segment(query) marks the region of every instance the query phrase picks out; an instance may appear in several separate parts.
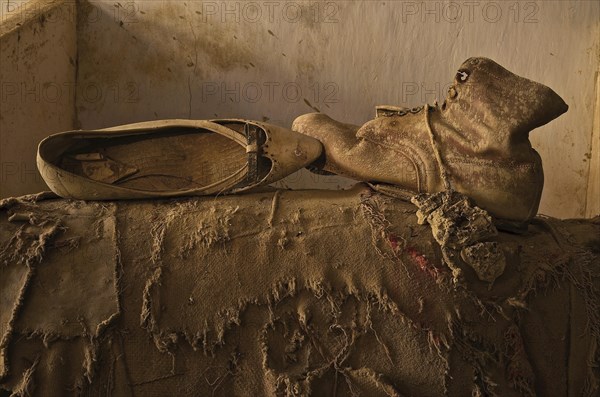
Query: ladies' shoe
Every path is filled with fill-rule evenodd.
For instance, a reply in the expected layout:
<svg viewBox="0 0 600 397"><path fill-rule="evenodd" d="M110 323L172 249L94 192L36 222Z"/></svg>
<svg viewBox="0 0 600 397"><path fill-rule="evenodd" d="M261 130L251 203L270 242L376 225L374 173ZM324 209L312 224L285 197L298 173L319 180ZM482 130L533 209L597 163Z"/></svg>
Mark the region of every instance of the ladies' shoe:
<svg viewBox="0 0 600 397"><path fill-rule="evenodd" d="M46 138L39 144L37 158L38 169L51 190L62 197L89 200L139 199L145 198L219 194L240 192L275 182L313 162L322 153L322 147L318 140L277 126L255 121L233 119L211 120L194 120L172 119L137 123L90 131L72 131L55 134Z"/></svg>

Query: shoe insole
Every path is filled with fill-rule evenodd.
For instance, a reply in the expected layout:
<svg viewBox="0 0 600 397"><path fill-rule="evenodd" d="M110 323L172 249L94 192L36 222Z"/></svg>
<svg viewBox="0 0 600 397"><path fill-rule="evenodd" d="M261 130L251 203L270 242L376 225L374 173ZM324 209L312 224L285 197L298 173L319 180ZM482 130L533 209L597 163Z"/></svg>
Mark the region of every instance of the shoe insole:
<svg viewBox="0 0 600 397"><path fill-rule="evenodd" d="M69 171L103 183L113 184L133 189L154 191L185 190L205 187L228 178L240 181L244 176L243 168L247 166L247 156L244 147L234 141L215 133L195 131L176 134L152 134L123 137L101 138L87 138L85 148L64 155L61 166Z"/></svg>

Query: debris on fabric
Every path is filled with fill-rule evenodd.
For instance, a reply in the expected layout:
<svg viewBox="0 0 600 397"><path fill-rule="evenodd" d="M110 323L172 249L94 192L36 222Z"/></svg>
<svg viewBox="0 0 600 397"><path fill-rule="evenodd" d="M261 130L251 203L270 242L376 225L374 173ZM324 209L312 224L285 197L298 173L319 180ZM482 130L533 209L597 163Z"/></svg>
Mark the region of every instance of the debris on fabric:
<svg viewBox="0 0 600 397"><path fill-rule="evenodd" d="M491 216L484 210L474 205L468 197L455 191L446 191L433 194L424 193L413 197L410 201L417 206L417 219L419 224L430 224L433 236L443 250L447 265L452 269L457 282L462 272L458 257L475 271L479 280L492 283L504 273L506 259L503 252L498 243L486 241L498 235L498 231L494 225ZM456 255L457 251L461 255Z"/></svg>

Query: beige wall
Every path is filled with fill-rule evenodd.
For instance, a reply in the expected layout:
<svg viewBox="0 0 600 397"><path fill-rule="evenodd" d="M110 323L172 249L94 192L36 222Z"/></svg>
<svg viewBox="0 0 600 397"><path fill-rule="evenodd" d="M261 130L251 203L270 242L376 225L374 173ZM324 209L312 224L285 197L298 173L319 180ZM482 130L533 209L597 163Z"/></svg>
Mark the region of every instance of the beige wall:
<svg viewBox="0 0 600 397"><path fill-rule="evenodd" d="M371 118L376 104L417 105L443 97L457 67L469 56L488 56L516 73L548 85L561 95L571 107L567 114L530 134L534 146L542 155L546 176L541 212L558 217L576 217L600 213L600 204L593 194L599 188L593 170L598 168L597 152L591 152L596 79L600 56L600 5L593 1L334 1L330 2L282 1L105 1L81 2L78 11L78 88L76 92L77 119L83 128L94 128L147 119L182 117L198 118L233 117L264 119L286 126L298 115L318 109L341 121L359 124ZM334 188L347 184L343 180L301 173L283 184L299 187L315 186Z"/></svg>
<svg viewBox="0 0 600 397"><path fill-rule="evenodd" d="M0 198L26 194L48 189L37 171L35 158L38 141L50 133L72 129L75 117L76 34L75 3L63 1L52 2L44 1L21 2L4 0L0 2L0 15L2 22L0 26Z"/></svg>
<svg viewBox="0 0 600 397"><path fill-rule="evenodd" d="M600 70L596 75L594 117L591 149L589 173L588 177L587 198L587 203L585 217L589 218L598 215L600 212Z"/></svg>

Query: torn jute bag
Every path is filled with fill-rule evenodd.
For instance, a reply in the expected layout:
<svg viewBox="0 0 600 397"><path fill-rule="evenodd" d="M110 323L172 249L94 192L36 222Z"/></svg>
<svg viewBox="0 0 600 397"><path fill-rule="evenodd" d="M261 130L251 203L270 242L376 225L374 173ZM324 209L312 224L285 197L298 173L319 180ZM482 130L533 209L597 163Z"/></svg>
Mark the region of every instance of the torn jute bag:
<svg viewBox="0 0 600 397"><path fill-rule="evenodd" d="M348 191L271 191L233 196L154 201L92 202L23 198L3 201L0 216L0 317L2 373L0 387L17 395L208 396L577 396L598 394L599 280L598 219L583 221L536 218L525 235L499 233L493 239L506 261L493 282L481 281L473 269L440 248L429 225L418 224L414 205L378 194L361 185Z"/></svg>

